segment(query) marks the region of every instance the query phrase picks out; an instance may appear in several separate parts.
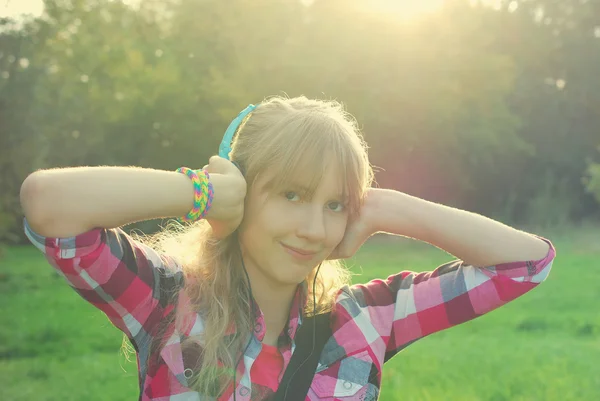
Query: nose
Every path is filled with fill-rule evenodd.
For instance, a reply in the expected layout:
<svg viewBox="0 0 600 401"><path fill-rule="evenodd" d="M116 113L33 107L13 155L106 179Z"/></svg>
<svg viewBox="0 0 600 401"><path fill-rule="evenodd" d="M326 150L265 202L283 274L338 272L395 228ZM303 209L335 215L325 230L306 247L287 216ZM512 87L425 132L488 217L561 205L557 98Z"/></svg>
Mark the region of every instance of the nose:
<svg viewBox="0 0 600 401"><path fill-rule="evenodd" d="M307 205L304 213L301 214L301 220L298 225L297 236L304 238L311 242L322 242L326 238L325 215L323 208L317 205Z"/></svg>

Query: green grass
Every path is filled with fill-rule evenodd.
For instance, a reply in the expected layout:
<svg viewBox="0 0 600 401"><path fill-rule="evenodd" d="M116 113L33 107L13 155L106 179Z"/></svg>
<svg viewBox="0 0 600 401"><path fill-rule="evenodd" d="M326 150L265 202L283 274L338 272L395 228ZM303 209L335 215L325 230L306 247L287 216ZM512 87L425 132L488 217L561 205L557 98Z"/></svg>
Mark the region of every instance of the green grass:
<svg viewBox="0 0 600 401"><path fill-rule="evenodd" d="M555 401L600 399L600 237L597 231L579 230L550 235L559 253L547 282L521 298L483 317L418 341L386 364L380 400L444 400L503 401L536 400ZM29 247L8 248L5 258L0 261L0 300L2 319L0 330L0 399L4 401L134 400L138 397L136 365L118 354L122 336L101 313L85 302L58 277L36 249ZM452 258L433 247L404 239L389 237L373 239L365 245L351 263L362 275L354 277L357 283L408 269L418 271L430 270Z"/></svg>

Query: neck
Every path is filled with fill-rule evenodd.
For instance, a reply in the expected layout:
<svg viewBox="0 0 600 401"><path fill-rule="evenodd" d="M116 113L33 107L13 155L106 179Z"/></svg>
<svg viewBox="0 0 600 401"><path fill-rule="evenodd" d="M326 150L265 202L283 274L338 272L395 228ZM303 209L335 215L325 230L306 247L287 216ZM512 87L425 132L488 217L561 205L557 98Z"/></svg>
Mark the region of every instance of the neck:
<svg viewBox="0 0 600 401"><path fill-rule="evenodd" d="M257 280L251 281L255 299L263 314L266 327L270 335L278 335L287 323L290 309L296 291L296 287L291 288L286 288L286 291L273 291L273 289L262 289Z"/></svg>
<svg viewBox="0 0 600 401"><path fill-rule="evenodd" d="M247 263L246 267L252 290L252 294L256 302L262 311L267 331L268 338L276 338L281 332L287 323L291 305L297 290L298 285L285 285L271 280L256 269L254 269L252 263Z"/></svg>

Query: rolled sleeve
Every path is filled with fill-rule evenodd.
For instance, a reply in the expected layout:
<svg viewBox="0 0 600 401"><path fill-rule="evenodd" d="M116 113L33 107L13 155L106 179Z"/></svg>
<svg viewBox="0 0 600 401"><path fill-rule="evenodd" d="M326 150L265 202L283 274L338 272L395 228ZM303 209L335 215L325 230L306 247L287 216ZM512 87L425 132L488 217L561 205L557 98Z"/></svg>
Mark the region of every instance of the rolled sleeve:
<svg viewBox="0 0 600 401"><path fill-rule="evenodd" d="M544 238L540 238L549 244L549 251L544 258L534 261L521 261L480 268L465 264L462 260L455 260L442 265L432 271L419 273L411 271L403 271L384 280L378 279L365 284L355 285L342 292L339 303L346 308L350 317L356 321L361 321L361 327L370 326L367 330L378 334L385 344L385 361L417 340L431 334L473 319L491 311L519 297L534 288L548 277L556 253L553 244Z"/></svg>
<svg viewBox="0 0 600 401"><path fill-rule="evenodd" d="M50 238L42 236L32 230L26 219L24 219L24 230L26 235L33 245L45 254L49 258L56 260L65 259L80 258L92 252L101 246L101 239L102 229L95 229L74 237L64 238Z"/></svg>
<svg viewBox="0 0 600 401"><path fill-rule="evenodd" d="M160 321L166 308L172 301L171 295L182 286L183 276L178 264L172 259L139 242L134 240L121 229L94 229L76 236L67 238L48 238L35 233L25 219L24 224L25 233L34 246L41 250L49 262L56 270L79 295L106 314L110 321L136 343L147 340L153 327Z"/></svg>

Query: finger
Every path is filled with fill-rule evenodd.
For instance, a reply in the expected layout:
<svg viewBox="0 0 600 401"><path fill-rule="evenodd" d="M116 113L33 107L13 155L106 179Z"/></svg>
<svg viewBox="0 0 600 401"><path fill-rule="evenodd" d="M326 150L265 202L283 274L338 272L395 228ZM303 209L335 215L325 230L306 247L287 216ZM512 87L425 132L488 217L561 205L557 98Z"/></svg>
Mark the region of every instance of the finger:
<svg viewBox="0 0 600 401"><path fill-rule="evenodd" d="M345 246L345 239L343 239L335 248L332 252L328 259L342 259L344 258Z"/></svg>
<svg viewBox="0 0 600 401"><path fill-rule="evenodd" d="M337 253L335 249L326 259L327 260L334 260L339 259L339 256L338 258Z"/></svg>
<svg viewBox="0 0 600 401"><path fill-rule="evenodd" d="M220 157L216 155L209 158L209 168L215 173L225 174L234 172L238 171L236 166L230 161L224 158ZM209 173L211 172L209 169Z"/></svg>
<svg viewBox="0 0 600 401"><path fill-rule="evenodd" d="M339 247L336 247L327 258L327 260L331 260L344 259L344 255L342 255L341 250Z"/></svg>

